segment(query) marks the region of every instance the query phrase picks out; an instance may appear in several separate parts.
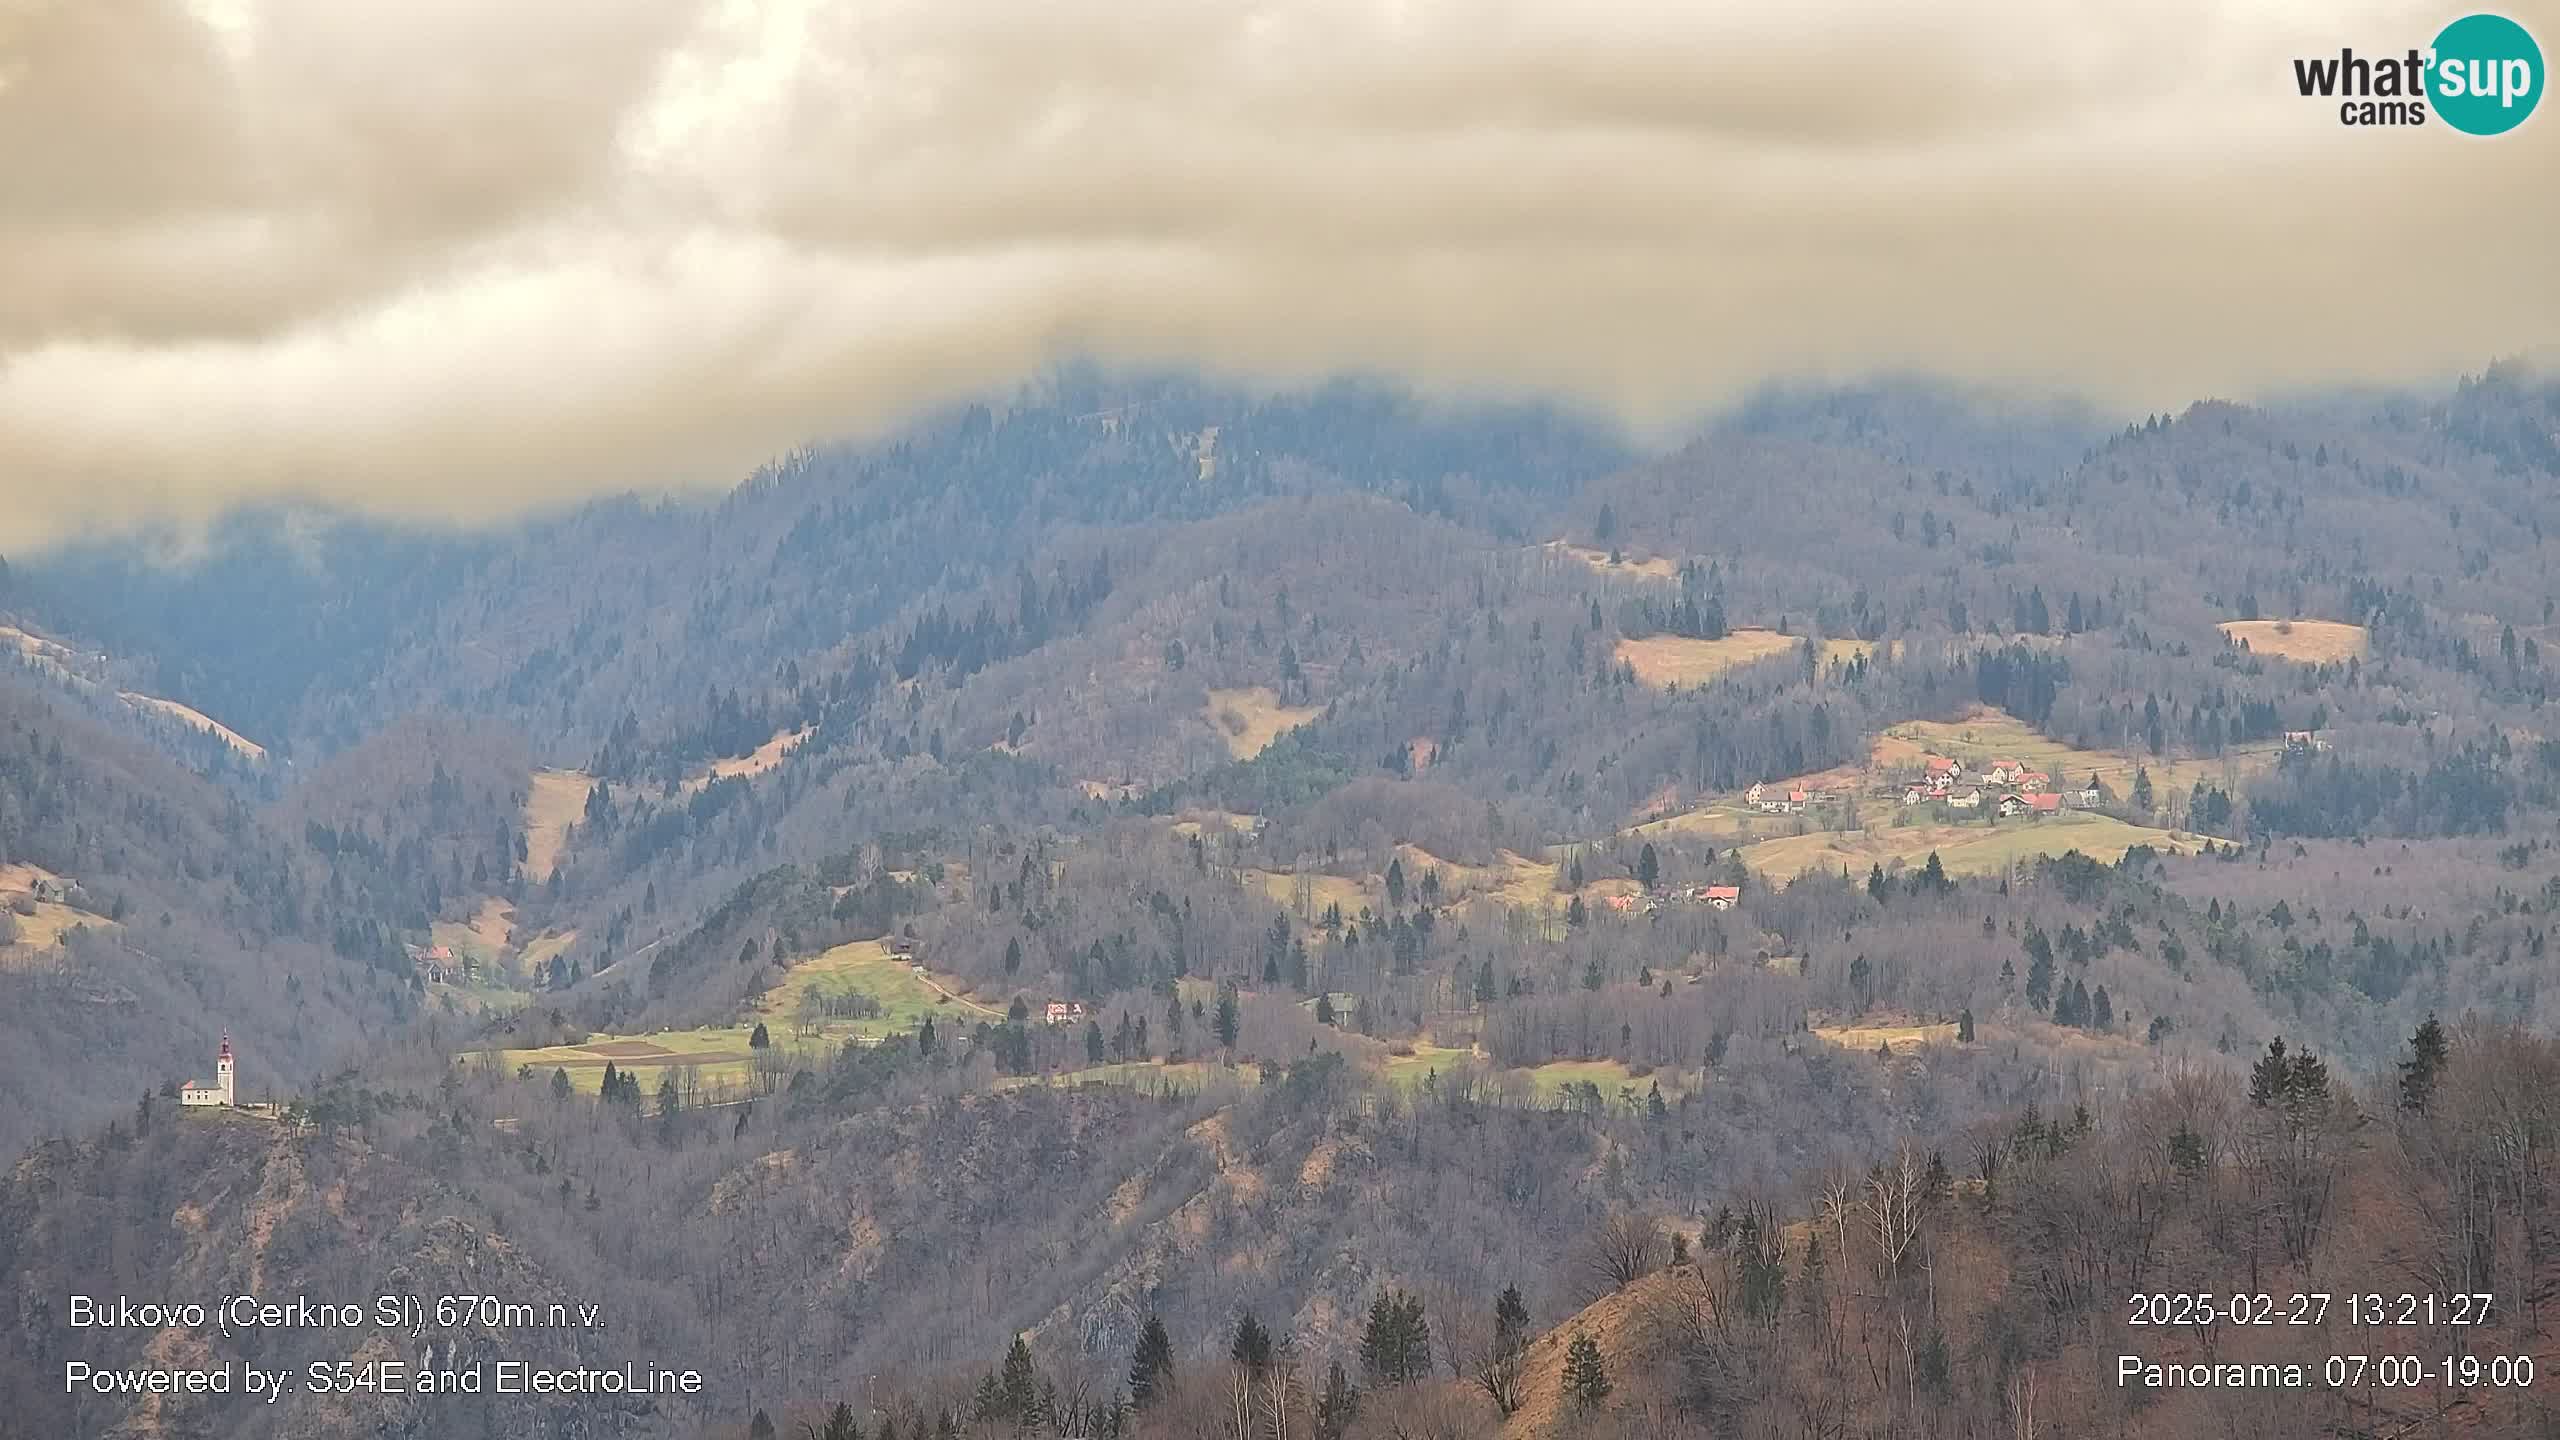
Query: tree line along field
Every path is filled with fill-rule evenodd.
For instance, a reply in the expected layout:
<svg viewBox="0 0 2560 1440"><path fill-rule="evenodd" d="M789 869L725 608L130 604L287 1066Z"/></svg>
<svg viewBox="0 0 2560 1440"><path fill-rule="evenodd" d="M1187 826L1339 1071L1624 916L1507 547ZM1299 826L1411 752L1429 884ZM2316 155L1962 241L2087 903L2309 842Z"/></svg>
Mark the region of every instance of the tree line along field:
<svg viewBox="0 0 2560 1440"><path fill-rule="evenodd" d="M2163 855L2193 855L2201 848L2200 838L2181 832L2133 825L2108 815L2074 811L2050 817L1946 824L1893 824L1861 830L1823 831L1745 844L1737 852L1748 869L1781 883L1812 870L1849 870L1862 877L1870 866L1881 865L1888 873L1919 864L1933 852L1949 875L2003 875L2027 862L2073 851L2110 865L2135 846L2149 846Z"/></svg>

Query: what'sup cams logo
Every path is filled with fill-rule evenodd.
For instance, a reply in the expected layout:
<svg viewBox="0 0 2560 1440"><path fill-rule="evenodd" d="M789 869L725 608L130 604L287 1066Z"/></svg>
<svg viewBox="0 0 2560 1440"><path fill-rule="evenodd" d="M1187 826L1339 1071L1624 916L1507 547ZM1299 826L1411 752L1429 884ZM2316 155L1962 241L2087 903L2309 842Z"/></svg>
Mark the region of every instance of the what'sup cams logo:
<svg viewBox="0 0 2560 1440"><path fill-rule="evenodd" d="M2350 126L2422 126L2432 118L2466 135L2495 136L2516 128L2536 109L2545 88L2548 70L2542 50L2525 27L2499 14L2472 14L2447 25L2428 46L2376 59L2343 48L2336 57L2293 59L2294 76L2301 97L2337 102L2339 123Z"/></svg>

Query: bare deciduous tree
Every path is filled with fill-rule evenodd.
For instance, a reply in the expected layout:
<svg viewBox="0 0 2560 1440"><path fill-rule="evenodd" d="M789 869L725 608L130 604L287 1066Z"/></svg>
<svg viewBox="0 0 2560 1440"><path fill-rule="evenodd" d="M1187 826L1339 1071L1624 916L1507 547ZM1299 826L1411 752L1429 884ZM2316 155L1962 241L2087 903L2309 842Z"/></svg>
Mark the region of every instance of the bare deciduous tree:
<svg viewBox="0 0 2560 1440"><path fill-rule="evenodd" d="M1619 1210L1601 1221L1584 1239L1578 1253L1578 1265L1599 1294L1621 1289L1652 1271L1659 1262L1661 1235L1658 1224L1649 1216Z"/></svg>

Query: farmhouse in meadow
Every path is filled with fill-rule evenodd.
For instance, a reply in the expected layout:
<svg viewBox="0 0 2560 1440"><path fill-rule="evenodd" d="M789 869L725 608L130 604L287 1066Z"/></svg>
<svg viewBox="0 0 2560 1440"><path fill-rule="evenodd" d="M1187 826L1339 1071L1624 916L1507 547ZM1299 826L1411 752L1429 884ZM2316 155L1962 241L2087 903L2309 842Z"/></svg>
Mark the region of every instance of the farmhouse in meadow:
<svg viewBox="0 0 2560 1440"><path fill-rule="evenodd" d="M1983 796L1978 788L1948 798L1947 803L1951 809L1972 810L1981 807Z"/></svg>
<svg viewBox="0 0 2560 1440"><path fill-rule="evenodd" d="M2029 808L2026 799L2016 795L2008 795L2001 798L1997 805L1996 810L1999 817L2004 819L2017 817L2026 814Z"/></svg>

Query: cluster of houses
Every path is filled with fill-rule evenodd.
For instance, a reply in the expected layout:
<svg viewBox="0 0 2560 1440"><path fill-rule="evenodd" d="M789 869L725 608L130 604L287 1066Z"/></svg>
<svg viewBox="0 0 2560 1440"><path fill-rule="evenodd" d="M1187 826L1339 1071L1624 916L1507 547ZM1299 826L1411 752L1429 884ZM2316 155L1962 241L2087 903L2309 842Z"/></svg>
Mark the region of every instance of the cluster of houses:
<svg viewBox="0 0 2560 1440"><path fill-rule="evenodd" d="M1745 793L1745 803L1759 812L1769 814L1801 814L1812 808L1840 805L1848 799L1854 788L1854 782L1842 780L1821 788L1791 787L1782 791L1760 783L1753 784Z"/></svg>
<svg viewBox="0 0 2560 1440"><path fill-rule="evenodd" d="M2001 818L2056 814L2064 808L2094 808L2104 802L2103 792L2094 785L2056 789L2051 775L2009 758L1995 758L1979 770L1969 770L1962 760L1932 754L1925 759L1922 776L1906 784L1901 799L1906 807L1935 802L1957 811L1979 810L1987 805Z"/></svg>
<svg viewBox="0 0 2560 1440"><path fill-rule="evenodd" d="M1051 1000L1046 1005L1043 1016L1044 1023L1051 1026L1067 1025L1083 1021L1088 1017L1087 1008L1080 1002Z"/></svg>
<svg viewBox="0 0 2560 1440"><path fill-rule="evenodd" d="M1665 904L1700 904L1719 911L1732 909L1740 897L1740 886L1699 884L1639 894L1615 894L1603 897L1600 903L1616 913L1633 913L1639 910L1648 915L1658 914Z"/></svg>

